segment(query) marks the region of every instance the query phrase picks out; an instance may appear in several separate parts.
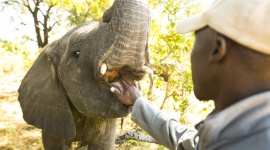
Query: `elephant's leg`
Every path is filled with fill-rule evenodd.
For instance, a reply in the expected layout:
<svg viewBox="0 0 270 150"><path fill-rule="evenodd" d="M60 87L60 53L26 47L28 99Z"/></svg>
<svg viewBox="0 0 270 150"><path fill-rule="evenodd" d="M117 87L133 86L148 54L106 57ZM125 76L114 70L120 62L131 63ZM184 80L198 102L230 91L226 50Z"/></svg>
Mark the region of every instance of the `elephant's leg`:
<svg viewBox="0 0 270 150"><path fill-rule="evenodd" d="M112 135L108 134L110 135L105 135L102 137L97 138L100 139L98 140L100 141L95 143L91 141L88 145L88 149L86 150L114 150L115 144L115 137L116 136Z"/></svg>
<svg viewBox="0 0 270 150"><path fill-rule="evenodd" d="M68 142L65 140L57 138L46 132L42 130L42 136L43 146L45 150L71 150L71 142Z"/></svg>
<svg viewBox="0 0 270 150"><path fill-rule="evenodd" d="M87 143L88 147L88 150L113 150L114 148L115 143L115 139L116 123L117 119L113 118L93 118L87 117L85 121L83 126L80 126L83 128L77 128L78 134L81 135L81 141L83 141L83 143Z"/></svg>

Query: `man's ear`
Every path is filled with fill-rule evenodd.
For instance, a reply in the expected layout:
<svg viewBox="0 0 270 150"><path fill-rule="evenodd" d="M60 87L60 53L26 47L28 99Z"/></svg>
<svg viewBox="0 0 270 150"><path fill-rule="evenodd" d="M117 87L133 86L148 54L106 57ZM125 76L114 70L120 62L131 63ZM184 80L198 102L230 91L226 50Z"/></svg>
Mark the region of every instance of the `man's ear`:
<svg viewBox="0 0 270 150"><path fill-rule="evenodd" d="M227 45L225 37L221 36L218 35L216 39L216 41L211 54L210 61L219 61L223 59L227 52Z"/></svg>

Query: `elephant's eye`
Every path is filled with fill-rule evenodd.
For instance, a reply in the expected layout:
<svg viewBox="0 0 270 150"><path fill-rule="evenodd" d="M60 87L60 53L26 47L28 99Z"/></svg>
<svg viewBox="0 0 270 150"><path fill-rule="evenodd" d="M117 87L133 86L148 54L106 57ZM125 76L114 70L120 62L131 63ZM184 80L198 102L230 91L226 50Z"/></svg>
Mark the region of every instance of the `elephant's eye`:
<svg viewBox="0 0 270 150"><path fill-rule="evenodd" d="M75 53L74 51L74 56L78 58L80 54L80 51L76 51Z"/></svg>

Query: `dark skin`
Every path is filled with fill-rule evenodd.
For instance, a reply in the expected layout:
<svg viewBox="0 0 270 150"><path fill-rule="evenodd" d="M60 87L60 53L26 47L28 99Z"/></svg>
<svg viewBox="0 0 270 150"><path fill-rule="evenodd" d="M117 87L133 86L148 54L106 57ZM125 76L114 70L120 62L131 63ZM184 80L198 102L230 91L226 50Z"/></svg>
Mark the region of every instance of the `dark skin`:
<svg viewBox="0 0 270 150"><path fill-rule="evenodd" d="M111 92L115 94L121 102L122 103L127 106L133 106L138 97L142 96L142 93L140 88L138 87L136 82L133 82L132 84L128 82L123 78L121 78L118 83L113 83L114 85L115 86L120 88L116 88L112 87L110 88Z"/></svg>
<svg viewBox="0 0 270 150"><path fill-rule="evenodd" d="M269 67L270 61L270 56L265 55L243 46L235 42L220 34L208 26L195 32L195 41L193 49L191 53L192 77L194 85L194 90L196 97L200 100L214 100L217 113L218 112L232 105L245 98L258 93L270 90L270 71ZM134 85L129 84L123 80L119 80L123 90L119 90L115 88L111 88L111 90L124 105L131 106L133 105L138 97L142 96L140 90Z"/></svg>

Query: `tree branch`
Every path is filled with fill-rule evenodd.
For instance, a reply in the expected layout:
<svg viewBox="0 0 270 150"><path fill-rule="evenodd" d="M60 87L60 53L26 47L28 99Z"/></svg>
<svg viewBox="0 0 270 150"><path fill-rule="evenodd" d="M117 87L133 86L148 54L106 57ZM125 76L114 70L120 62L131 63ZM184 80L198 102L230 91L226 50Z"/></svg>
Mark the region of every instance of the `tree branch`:
<svg viewBox="0 0 270 150"><path fill-rule="evenodd" d="M35 23L35 28L39 30L42 30L37 23L36 25Z"/></svg>
<svg viewBox="0 0 270 150"><path fill-rule="evenodd" d="M45 16L44 12L40 9L39 10L43 16L44 18Z"/></svg>
<svg viewBox="0 0 270 150"><path fill-rule="evenodd" d="M154 84L153 75L152 73L148 75L150 76L149 77L150 83L148 91L147 96L148 99L152 99L153 88Z"/></svg>
<svg viewBox="0 0 270 150"><path fill-rule="evenodd" d="M38 46L39 48L44 47L44 46L41 35L40 31L41 29L39 25L38 12L40 9L40 0L36 0L38 1L34 1L35 5L35 7L33 11L33 15L32 13L33 17L35 26L36 35L38 43Z"/></svg>
<svg viewBox="0 0 270 150"><path fill-rule="evenodd" d="M171 94L169 94L170 87L170 83L171 77L174 71L175 71L176 65L174 65L172 70L168 77L168 80L166 86L166 91L165 96L163 100L163 102L160 108L162 110L164 106L167 99L171 96L173 95Z"/></svg>
<svg viewBox="0 0 270 150"><path fill-rule="evenodd" d="M162 37L162 38L166 43L169 49L169 53L168 51L167 55L160 59L160 63L164 61L167 57L169 57L173 50L172 49L172 48L170 44L166 39L166 38L170 36L165 36L167 37Z"/></svg>
<svg viewBox="0 0 270 150"><path fill-rule="evenodd" d="M27 6L27 8L33 16L34 12L31 8L29 2L29 0L25 0L27 1L23 0L23 4L26 8Z"/></svg>
<svg viewBox="0 0 270 150"><path fill-rule="evenodd" d="M49 26L48 31L51 31L53 27L58 23L56 22L51 26Z"/></svg>
<svg viewBox="0 0 270 150"><path fill-rule="evenodd" d="M150 136L142 134L140 131L141 130L135 130L137 131L129 132L125 133L117 137L115 141L116 144L121 144L125 142L126 141L131 140L142 141L140 142L154 143L159 144L155 139Z"/></svg>
<svg viewBox="0 0 270 150"><path fill-rule="evenodd" d="M37 22L39 23L43 26L45 25L40 21Z"/></svg>

